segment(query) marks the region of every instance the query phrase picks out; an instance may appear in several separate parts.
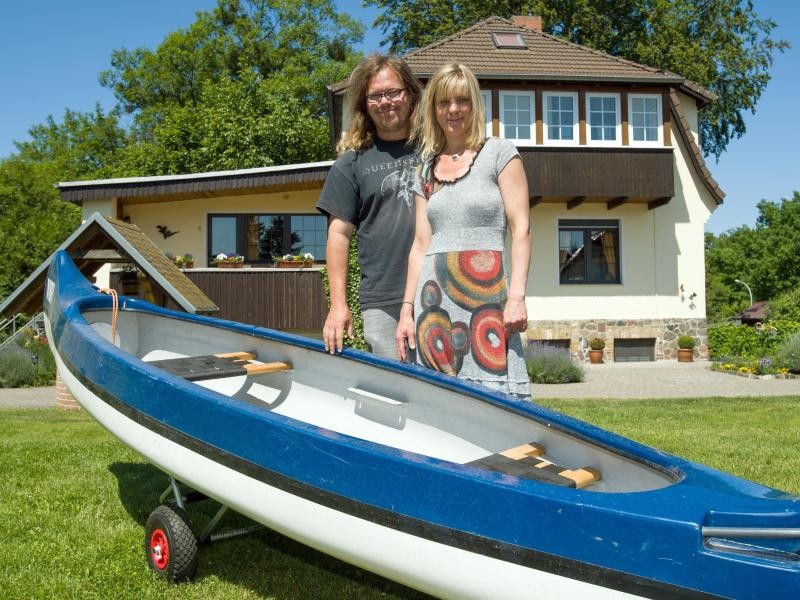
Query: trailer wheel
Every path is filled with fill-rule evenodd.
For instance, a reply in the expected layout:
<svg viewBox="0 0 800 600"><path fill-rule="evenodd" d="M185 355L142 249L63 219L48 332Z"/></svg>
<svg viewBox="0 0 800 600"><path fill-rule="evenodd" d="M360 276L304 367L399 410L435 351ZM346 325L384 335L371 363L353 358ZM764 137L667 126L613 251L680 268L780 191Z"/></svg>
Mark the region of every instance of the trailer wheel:
<svg viewBox="0 0 800 600"><path fill-rule="evenodd" d="M197 562L197 540L187 522L188 518L184 510L174 506L159 505L150 515L146 523L145 548L149 568L159 575L174 584L192 579L195 573Z"/></svg>

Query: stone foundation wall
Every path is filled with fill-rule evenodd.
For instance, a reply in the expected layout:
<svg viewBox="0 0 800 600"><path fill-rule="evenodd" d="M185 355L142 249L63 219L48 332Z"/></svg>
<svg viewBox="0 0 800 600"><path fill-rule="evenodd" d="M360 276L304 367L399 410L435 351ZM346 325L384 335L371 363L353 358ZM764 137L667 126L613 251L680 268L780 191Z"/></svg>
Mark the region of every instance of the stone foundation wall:
<svg viewBox="0 0 800 600"><path fill-rule="evenodd" d="M614 360L614 339L655 339L655 360L669 360L677 358L677 338L682 335L689 335L695 338L694 359L708 359L707 322L705 318L692 318L686 319L674 318L672 319L544 321L530 321L527 331L527 341L569 339L569 346L572 356L581 361L588 361L589 340L597 336L605 340L604 361L610 362Z"/></svg>

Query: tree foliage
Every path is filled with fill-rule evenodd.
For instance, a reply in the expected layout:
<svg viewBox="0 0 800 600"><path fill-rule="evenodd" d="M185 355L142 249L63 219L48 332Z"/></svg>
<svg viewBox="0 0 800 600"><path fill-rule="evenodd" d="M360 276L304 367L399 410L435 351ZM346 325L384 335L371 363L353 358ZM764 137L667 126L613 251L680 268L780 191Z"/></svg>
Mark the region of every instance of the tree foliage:
<svg viewBox="0 0 800 600"><path fill-rule="evenodd" d="M106 114L98 106L93 113L78 113L67 110L61 122L56 122L51 116L45 123L34 126L29 130L31 140L16 143L17 153L0 162L0 255L5 258L0 263L0 298L4 298L24 280L80 223L80 211L78 207L61 201L54 184L60 181L103 177L115 165L126 142L126 134L119 125L117 113Z"/></svg>
<svg viewBox="0 0 800 600"><path fill-rule="evenodd" d="M253 74L238 80L210 84L202 91L197 106L171 106L164 109L162 117L145 140L129 145L125 150L118 173L127 176L184 173L248 168L322 160L330 156L327 121L291 95L273 92L268 84Z"/></svg>
<svg viewBox="0 0 800 600"><path fill-rule="evenodd" d="M710 320L722 320L749 306L749 293L743 284L736 283L736 278L746 283L752 288L753 300L776 301L776 306L783 306L785 301L781 296L793 294L800 285L800 204L800 192L795 191L792 199L783 199L779 202L761 200L758 204L759 217L754 228L743 226L717 236L706 234L706 251L707 313ZM794 318L791 312L782 308L779 314L784 318Z"/></svg>
<svg viewBox="0 0 800 600"><path fill-rule="evenodd" d="M351 46L363 38L363 26L348 16L336 12L331 0L220 0L213 11L199 11L195 23L186 28L170 33L156 49L114 50L110 69L100 74L101 84L112 89L124 110L142 114L143 124L152 123L169 106L198 106L203 103L208 85L237 80L248 74L254 74L291 93L299 100L306 101L317 116L325 111L325 85L347 76L357 58Z"/></svg>
<svg viewBox="0 0 800 600"><path fill-rule="evenodd" d="M383 9L375 23L386 35L383 42L398 53L421 47L493 15L509 18L514 15L542 15L544 31L571 41L640 63L676 72L714 92L719 98L702 112L700 122L703 152L718 158L731 140L745 134L744 111L753 111L770 78L769 72L775 51L783 51L789 43L770 38L776 22L758 17L750 0L459 0L366 0L366 4Z"/></svg>

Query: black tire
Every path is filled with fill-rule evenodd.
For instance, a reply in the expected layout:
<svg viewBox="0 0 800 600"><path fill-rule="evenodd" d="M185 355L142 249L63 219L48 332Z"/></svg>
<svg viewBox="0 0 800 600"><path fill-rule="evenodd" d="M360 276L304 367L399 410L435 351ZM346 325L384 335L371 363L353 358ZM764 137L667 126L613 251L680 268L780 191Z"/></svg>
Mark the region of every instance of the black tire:
<svg viewBox="0 0 800 600"><path fill-rule="evenodd" d="M194 576L197 564L197 540L188 523L188 519L184 510L174 506L159 505L150 515L147 521L144 544L149 568L158 575L173 583L177 583L191 580Z"/></svg>

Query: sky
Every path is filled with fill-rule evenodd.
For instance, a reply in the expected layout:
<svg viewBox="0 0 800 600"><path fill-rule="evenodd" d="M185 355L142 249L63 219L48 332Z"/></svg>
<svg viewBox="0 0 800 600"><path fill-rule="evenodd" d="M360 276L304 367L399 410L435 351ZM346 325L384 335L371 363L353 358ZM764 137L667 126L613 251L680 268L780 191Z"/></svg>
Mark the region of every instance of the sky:
<svg viewBox="0 0 800 600"><path fill-rule="evenodd" d="M216 5L216 0L139 0L132 2L41 0L34 2L16 2L5 0L0 3L0 158L15 152L14 141L26 141L29 127L44 122L50 114L59 122L65 109L90 113L98 102L105 111L115 104L113 94L98 83L98 74L109 67L113 49L155 48L169 32L190 26L197 10L209 10ZM800 159L795 145L800 138L800 120L795 106L800 98L800 3L793 0L754 0L755 12L762 18L770 18L778 23L772 38L788 40L793 47L783 53L777 53L771 70L772 78L753 113L744 113L747 131L743 137L732 141L718 162L712 157L707 157L709 169L728 196L706 224L706 230L718 234L743 225L754 226L758 213L755 205L762 199L778 202L800 191ZM338 9L362 21L368 27L361 51L379 50L382 32L369 28L379 12L374 8L362 8L359 0L335 0Z"/></svg>

